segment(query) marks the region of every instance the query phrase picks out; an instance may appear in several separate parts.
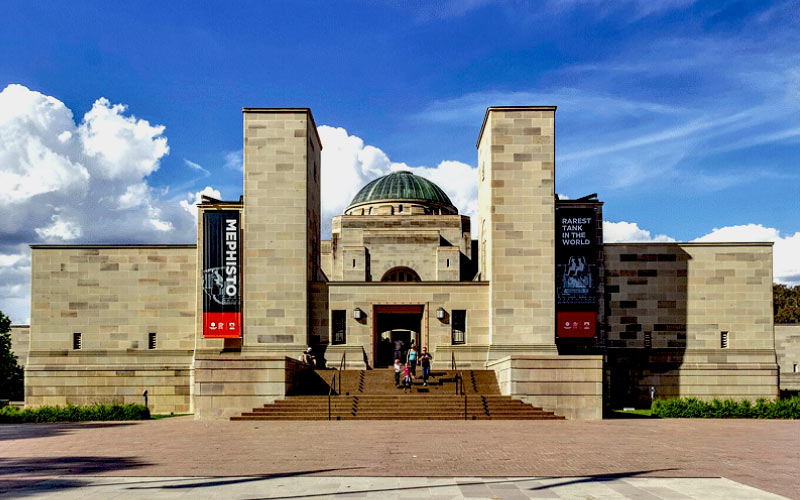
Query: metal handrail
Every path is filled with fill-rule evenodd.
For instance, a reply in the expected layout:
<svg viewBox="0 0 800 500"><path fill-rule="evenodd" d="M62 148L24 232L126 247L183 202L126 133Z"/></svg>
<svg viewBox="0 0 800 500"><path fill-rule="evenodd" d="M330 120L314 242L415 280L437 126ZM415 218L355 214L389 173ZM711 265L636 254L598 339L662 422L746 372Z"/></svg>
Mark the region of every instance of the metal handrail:
<svg viewBox="0 0 800 500"><path fill-rule="evenodd" d="M332 418L331 413L331 400L332 394L336 387L336 383L337 373L335 372L332 377L329 385L328 402L328 418L329 422ZM341 396L342 390L341 374L345 363L346 353L343 351L338 372L338 387L337 396Z"/></svg>
<svg viewBox="0 0 800 500"><path fill-rule="evenodd" d="M346 356L346 352L344 351L343 350L338 372L339 380L339 390L338 395L341 395L341 375L343 368L344 370Z"/></svg>
<svg viewBox="0 0 800 500"><path fill-rule="evenodd" d="M330 382L330 384L328 396L328 419L330 422L331 418L331 396L334 389L334 387L336 383L336 374L334 373Z"/></svg>

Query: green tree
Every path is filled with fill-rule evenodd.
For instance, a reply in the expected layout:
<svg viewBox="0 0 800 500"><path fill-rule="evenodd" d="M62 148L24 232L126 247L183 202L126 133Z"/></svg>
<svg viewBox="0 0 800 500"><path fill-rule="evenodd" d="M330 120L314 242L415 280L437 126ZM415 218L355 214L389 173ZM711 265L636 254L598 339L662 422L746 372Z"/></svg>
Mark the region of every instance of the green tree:
<svg viewBox="0 0 800 500"><path fill-rule="evenodd" d="M24 384L23 370L17 362L17 358L11 350L10 319L0 311L0 399L21 400L24 398L23 384Z"/></svg>
<svg viewBox="0 0 800 500"><path fill-rule="evenodd" d="M779 284L773 284L773 291L774 319L775 323L800 323L800 285L792 287Z"/></svg>

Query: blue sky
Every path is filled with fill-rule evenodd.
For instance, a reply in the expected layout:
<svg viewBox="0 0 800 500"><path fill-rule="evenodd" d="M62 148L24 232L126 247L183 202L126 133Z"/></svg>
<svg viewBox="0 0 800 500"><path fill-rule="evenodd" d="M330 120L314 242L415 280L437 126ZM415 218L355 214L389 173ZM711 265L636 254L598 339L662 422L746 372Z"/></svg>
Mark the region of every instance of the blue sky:
<svg viewBox="0 0 800 500"><path fill-rule="evenodd" d="M127 2L3 2L0 6L0 89L8 89L0 117L0 166L20 194L0 206L0 211L17 214L0 224L0 282L7 290L0 304L18 322L26 319L28 257L26 242L191 241L191 196L205 188L228 199L241 195L241 174L236 161L242 140L241 107L310 107L323 133L323 183L328 174L327 216L341 211L344 200L366 180L390 169L411 167L441 182L464 212L470 212L474 187L469 168L476 165L475 143L486 105L557 105L557 191L573 198L596 191L605 204L608 233L618 239L775 239L777 276L784 282L800 282L800 268L791 262L800 250L800 4L796 1L756 2L695 2L688 0L576 1L499 1L463 0L450 2ZM31 144L58 160L59 182L32 187ZM135 231L116 230L138 215L152 223ZM48 125L35 125L47 101ZM101 220L88 224L87 213Z"/></svg>

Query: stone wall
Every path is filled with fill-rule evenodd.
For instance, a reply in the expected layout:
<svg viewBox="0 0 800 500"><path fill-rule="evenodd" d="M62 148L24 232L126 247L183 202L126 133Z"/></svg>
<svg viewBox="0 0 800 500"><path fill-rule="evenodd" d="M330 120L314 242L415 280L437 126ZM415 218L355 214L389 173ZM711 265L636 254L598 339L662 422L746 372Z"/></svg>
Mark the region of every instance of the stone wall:
<svg viewBox="0 0 800 500"><path fill-rule="evenodd" d="M487 367L495 371L502 394L513 396L533 405L548 410L572 420L597 420L603 418L603 357L596 355L568 355L554 356L512 355L488 363Z"/></svg>
<svg viewBox="0 0 800 500"><path fill-rule="evenodd" d="M26 405L33 406L52 404L86 404L96 402L143 402L142 391L148 390L153 412L190 411L189 376L194 345L196 285L195 246L55 246L33 245L32 252L30 351L25 376ZM155 349L149 349L149 333L156 333ZM74 345L76 332L80 334L80 346Z"/></svg>
<svg viewBox="0 0 800 500"><path fill-rule="evenodd" d="M780 389L788 391L800 391L800 324L777 324L775 327L775 340L778 363L780 367Z"/></svg>
<svg viewBox="0 0 800 500"><path fill-rule="evenodd" d="M308 366L288 357L246 357L222 354L215 356L203 356L195 358L193 390L195 418L212 420L229 418L273 402L290 394Z"/></svg>
<svg viewBox="0 0 800 500"><path fill-rule="evenodd" d="M11 329L10 333L11 337L11 350L17 358L17 363L23 367L26 365L28 356L30 341L30 325L11 325Z"/></svg>
<svg viewBox="0 0 800 500"><path fill-rule="evenodd" d="M681 397L752 399L777 397L778 381L772 318L772 243L627 243L605 245L606 325L608 403L612 406L650 406L649 387L655 385L657 397Z"/></svg>
<svg viewBox="0 0 800 500"><path fill-rule="evenodd" d="M379 283L329 282L329 311L346 310L346 346L363 348L369 364L373 363L373 349L374 307L378 305L423 305L425 310L422 322L421 343L429 347L434 356L434 368L449 366L453 349L462 354L458 355L460 365L484 368L489 340L489 329L487 303L488 284L484 282L465 282ZM451 346L452 327L447 318L443 321L436 318L435 313L440 306L450 315L453 309L466 309L466 346ZM350 367L364 367L364 361L358 357L348 353L347 362ZM354 320L352 312L357 307L366 313L362 320ZM327 358L329 364L338 364L339 359L329 354ZM334 348L334 352L343 348Z"/></svg>
<svg viewBox="0 0 800 500"><path fill-rule="evenodd" d="M526 352L544 351L555 353L555 333L554 290L555 283L554 238L554 129L555 107L490 107L487 111L478 144L479 168L479 239L481 243L482 279L491 282L489 304L492 342L498 357L521 350L517 346L523 345Z"/></svg>

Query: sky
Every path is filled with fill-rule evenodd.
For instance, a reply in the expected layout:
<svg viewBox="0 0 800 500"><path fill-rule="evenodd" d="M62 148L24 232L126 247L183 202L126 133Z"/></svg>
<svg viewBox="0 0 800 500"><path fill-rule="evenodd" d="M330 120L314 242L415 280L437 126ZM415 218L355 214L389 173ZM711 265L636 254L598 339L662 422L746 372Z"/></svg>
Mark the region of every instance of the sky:
<svg viewBox="0 0 800 500"><path fill-rule="evenodd" d="M800 283L800 1L736 2L677 0L450 1L230 2L47 2L6 0L0 4L0 186L0 309L17 324L30 321L30 243L186 243L195 241L195 204L201 193L232 200L242 194L242 107L311 107L322 141L323 239L330 234L330 217L340 213L366 181L394 170L407 169L432 179L446 191L462 213L474 215L477 207L476 141L487 105L556 105L556 192L571 199L597 192L604 205L605 241L774 241L774 279L780 283Z"/></svg>

